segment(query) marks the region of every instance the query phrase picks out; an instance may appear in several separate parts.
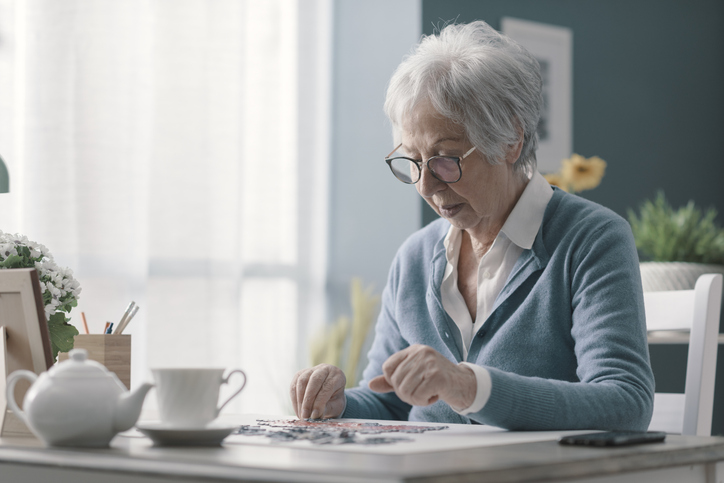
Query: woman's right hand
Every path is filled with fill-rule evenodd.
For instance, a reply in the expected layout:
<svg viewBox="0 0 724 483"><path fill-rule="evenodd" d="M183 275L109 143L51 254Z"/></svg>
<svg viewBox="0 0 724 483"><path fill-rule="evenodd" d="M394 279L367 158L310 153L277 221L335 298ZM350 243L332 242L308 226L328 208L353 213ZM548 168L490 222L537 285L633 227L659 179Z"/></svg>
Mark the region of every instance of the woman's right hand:
<svg viewBox="0 0 724 483"><path fill-rule="evenodd" d="M344 390L346 383L346 378L342 370L329 364L320 364L316 366L300 371L293 377L290 389L290 394L294 410L298 418L305 419L335 418L341 415L345 406L345 399Z"/></svg>

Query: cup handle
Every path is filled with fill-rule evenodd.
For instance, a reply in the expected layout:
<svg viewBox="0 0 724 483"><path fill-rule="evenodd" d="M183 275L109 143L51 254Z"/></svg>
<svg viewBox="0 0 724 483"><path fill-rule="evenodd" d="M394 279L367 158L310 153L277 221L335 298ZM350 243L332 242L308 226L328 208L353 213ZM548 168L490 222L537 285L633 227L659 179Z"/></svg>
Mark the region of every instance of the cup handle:
<svg viewBox="0 0 724 483"><path fill-rule="evenodd" d="M240 373L244 378L243 384L219 407L217 408L216 412L217 416L224 407L235 397L242 391L245 386L247 381L247 377L243 371L239 369L235 369L228 374L221 382L225 384L228 383L231 376L235 373Z"/></svg>
<svg viewBox="0 0 724 483"><path fill-rule="evenodd" d="M6 400L12 411L29 427L30 426L25 413L17 404L14 391L16 383L21 379L26 379L33 383L38 379L37 374L28 370L17 370L10 374L8 377L6 389Z"/></svg>

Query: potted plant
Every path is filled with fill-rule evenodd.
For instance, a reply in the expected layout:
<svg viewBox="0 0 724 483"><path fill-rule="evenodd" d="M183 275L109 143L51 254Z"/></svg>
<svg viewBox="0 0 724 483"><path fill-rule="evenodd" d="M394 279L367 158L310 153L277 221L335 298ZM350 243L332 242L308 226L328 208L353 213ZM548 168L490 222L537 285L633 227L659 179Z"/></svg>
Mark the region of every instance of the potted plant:
<svg viewBox="0 0 724 483"><path fill-rule="evenodd" d="M68 352L73 348L74 336L78 334L77 329L69 323L70 319L66 316L72 308L77 306L77 300L81 291L80 285L70 269L58 266L53 257L45 246L30 240L24 235L4 233L0 230L0 269L36 268L38 273L48 327L53 359L56 360L58 352Z"/></svg>
<svg viewBox="0 0 724 483"><path fill-rule="evenodd" d="M654 200L647 200L640 207L638 213L628 210L628 218L631 225L636 245L642 258L641 269L644 291L683 290L693 289L697 279L704 273L724 273L724 230L715 223L717 212L713 207L703 213L692 201L675 211L665 198L663 192L659 191Z"/></svg>

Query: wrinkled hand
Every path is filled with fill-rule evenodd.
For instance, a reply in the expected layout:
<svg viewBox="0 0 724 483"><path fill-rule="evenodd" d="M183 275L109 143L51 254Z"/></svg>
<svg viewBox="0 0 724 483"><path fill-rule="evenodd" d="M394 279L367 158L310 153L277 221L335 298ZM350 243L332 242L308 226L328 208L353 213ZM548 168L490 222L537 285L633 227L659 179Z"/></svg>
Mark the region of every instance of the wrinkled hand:
<svg viewBox="0 0 724 483"><path fill-rule="evenodd" d="M341 415L345 406L345 399L344 390L346 383L346 377L340 368L327 364L320 364L316 366L300 371L293 377L290 389L290 394L294 410L298 418L305 419L335 418Z"/></svg>
<svg viewBox="0 0 724 483"><path fill-rule="evenodd" d="M455 409L460 410L470 407L474 401L477 390L477 380L474 373L470 368L454 364L432 348L424 345L413 345L392 355L382 365L383 375L376 377L369 382L369 388L376 392L387 392L394 391L401 400L409 404L417 406L426 406L442 399Z"/></svg>

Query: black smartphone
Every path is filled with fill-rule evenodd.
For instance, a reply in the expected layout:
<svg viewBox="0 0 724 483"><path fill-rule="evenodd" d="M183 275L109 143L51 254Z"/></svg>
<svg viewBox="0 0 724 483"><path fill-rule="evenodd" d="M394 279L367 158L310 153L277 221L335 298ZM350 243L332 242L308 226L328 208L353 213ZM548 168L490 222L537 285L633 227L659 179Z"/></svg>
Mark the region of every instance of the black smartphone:
<svg viewBox="0 0 724 483"><path fill-rule="evenodd" d="M574 435L564 436L559 439L559 444L570 445L601 446L621 446L665 441L666 433L657 431L644 432L624 431L609 431L607 432L599 432Z"/></svg>

